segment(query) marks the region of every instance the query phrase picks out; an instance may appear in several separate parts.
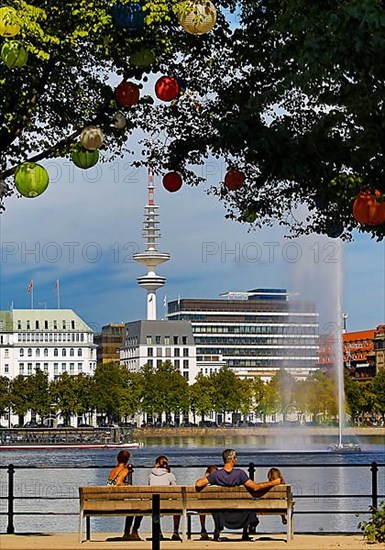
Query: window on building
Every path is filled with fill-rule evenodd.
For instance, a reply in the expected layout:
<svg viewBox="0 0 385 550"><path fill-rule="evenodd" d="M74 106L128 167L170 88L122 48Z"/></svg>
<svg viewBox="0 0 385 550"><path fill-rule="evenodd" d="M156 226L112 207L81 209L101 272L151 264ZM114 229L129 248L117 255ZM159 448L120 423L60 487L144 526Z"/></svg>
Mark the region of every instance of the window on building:
<svg viewBox="0 0 385 550"><path fill-rule="evenodd" d="M153 355L153 348L151 347L149 348L148 348L147 352L147 356L150 357L154 356Z"/></svg>
<svg viewBox="0 0 385 550"><path fill-rule="evenodd" d="M38 330L39 328L39 320L36 320L35 323L35 329Z"/></svg>
<svg viewBox="0 0 385 550"><path fill-rule="evenodd" d="M19 373L20 375L24 375L24 363L20 363L19 366Z"/></svg>
<svg viewBox="0 0 385 550"><path fill-rule="evenodd" d="M174 336L173 339L173 343L174 345L178 345L179 343L179 338L178 336Z"/></svg>
<svg viewBox="0 0 385 550"><path fill-rule="evenodd" d="M54 353L53 351L54 356L58 356L58 348L54 348Z"/></svg>
<svg viewBox="0 0 385 550"><path fill-rule="evenodd" d="M147 335L146 340L147 346L151 346L153 342L152 341L152 336Z"/></svg>
<svg viewBox="0 0 385 550"><path fill-rule="evenodd" d="M150 358L147 362L149 367L153 367L153 360L151 359Z"/></svg>
<svg viewBox="0 0 385 550"><path fill-rule="evenodd" d="M75 322L73 319L71 322L71 329L74 330L75 330Z"/></svg>
<svg viewBox="0 0 385 550"><path fill-rule="evenodd" d="M4 373L9 373L9 364L6 363L4 366Z"/></svg>
<svg viewBox="0 0 385 550"><path fill-rule="evenodd" d="M24 349L22 348L21 347L19 353L20 357L23 357L24 355Z"/></svg>
<svg viewBox="0 0 385 550"><path fill-rule="evenodd" d="M48 330L48 322L46 319L44 322L44 326L45 330Z"/></svg>
<svg viewBox="0 0 385 550"><path fill-rule="evenodd" d="M161 360L157 360L157 367L159 368L162 364L162 360L160 359Z"/></svg>
<svg viewBox="0 0 385 550"><path fill-rule="evenodd" d="M170 345L170 336L165 336L164 339L164 344L166 345Z"/></svg>
<svg viewBox="0 0 385 550"><path fill-rule="evenodd" d="M188 369L189 367L189 360L187 359L188 360L183 360L183 367L184 369Z"/></svg>
<svg viewBox="0 0 385 550"><path fill-rule="evenodd" d="M183 355L184 357L188 357L189 355L189 349L187 348L183 348Z"/></svg>
<svg viewBox="0 0 385 550"><path fill-rule="evenodd" d="M44 373L48 373L48 363L44 363L43 366Z"/></svg>
<svg viewBox="0 0 385 550"><path fill-rule="evenodd" d="M40 348L36 348L35 354L36 352L36 357L40 357Z"/></svg>
<svg viewBox="0 0 385 550"><path fill-rule="evenodd" d="M165 356L167 357L171 357L171 348L165 348Z"/></svg>
<svg viewBox="0 0 385 550"><path fill-rule="evenodd" d="M66 363L62 363L61 366L61 368L62 372L66 372Z"/></svg>
<svg viewBox="0 0 385 550"><path fill-rule="evenodd" d="M28 363L27 366L27 374L30 375L32 374L32 363Z"/></svg>
<svg viewBox="0 0 385 550"><path fill-rule="evenodd" d="M44 348L43 353L44 357L48 357L48 349L46 348Z"/></svg>
<svg viewBox="0 0 385 550"><path fill-rule="evenodd" d="M32 355L32 348L28 348L27 353L27 354L30 358Z"/></svg>
<svg viewBox="0 0 385 550"><path fill-rule="evenodd" d="M155 335L155 342L157 345L161 344L161 338L158 334L156 337Z"/></svg>
<svg viewBox="0 0 385 550"><path fill-rule="evenodd" d="M78 372L79 374L82 373L82 363L78 363Z"/></svg>
<svg viewBox="0 0 385 550"><path fill-rule="evenodd" d="M21 322L19 319L17 322L17 326L18 330L21 330L22 327Z"/></svg>
<svg viewBox="0 0 385 550"><path fill-rule="evenodd" d="M158 357L162 357L162 349L163 348L159 347L157 348L156 349L156 356Z"/></svg>
<svg viewBox="0 0 385 550"><path fill-rule="evenodd" d="M180 350L179 348L175 348L174 351L174 357L180 357Z"/></svg>
<svg viewBox="0 0 385 550"><path fill-rule="evenodd" d="M9 349L5 349L4 352L4 356L5 358L9 358Z"/></svg>
<svg viewBox="0 0 385 550"><path fill-rule="evenodd" d="M182 336L182 343L183 345L187 345L187 338L186 336Z"/></svg>
<svg viewBox="0 0 385 550"><path fill-rule="evenodd" d="M26 326L27 330L30 330L31 326L31 324L29 320L26 321Z"/></svg>
<svg viewBox="0 0 385 550"><path fill-rule="evenodd" d="M188 370L187 372L183 372L183 374L184 378L188 379L189 377L189 375Z"/></svg>
<svg viewBox="0 0 385 550"><path fill-rule="evenodd" d="M41 369L41 365L38 361L38 363L36 363L35 367L36 371L37 371Z"/></svg>
<svg viewBox="0 0 385 550"><path fill-rule="evenodd" d="M82 348L78 348L78 357L81 357L82 355Z"/></svg>
<svg viewBox="0 0 385 550"><path fill-rule="evenodd" d="M75 369L75 365L74 363L70 363L70 374L74 374Z"/></svg>
<svg viewBox="0 0 385 550"><path fill-rule="evenodd" d="M74 356L75 355L74 350L74 348L70 348L70 356Z"/></svg>
<svg viewBox="0 0 385 550"><path fill-rule="evenodd" d="M58 363L54 363L54 374L57 375L58 373L59 368L59 364Z"/></svg>
<svg viewBox="0 0 385 550"><path fill-rule="evenodd" d="M62 355L63 357L66 356L66 348L62 348Z"/></svg>
<svg viewBox="0 0 385 550"><path fill-rule="evenodd" d="M57 330L58 329L58 325L57 320L54 320L53 322L53 326L54 330Z"/></svg>
<svg viewBox="0 0 385 550"><path fill-rule="evenodd" d="M66 322L64 319L62 322L62 329L65 330L66 330L67 326L66 328Z"/></svg>
<svg viewBox="0 0 385 550"><path fill-rule="evenodd" d="M180 367L180 361L181 360L177 359L174 361L174 365L178 370Z"/></svg>

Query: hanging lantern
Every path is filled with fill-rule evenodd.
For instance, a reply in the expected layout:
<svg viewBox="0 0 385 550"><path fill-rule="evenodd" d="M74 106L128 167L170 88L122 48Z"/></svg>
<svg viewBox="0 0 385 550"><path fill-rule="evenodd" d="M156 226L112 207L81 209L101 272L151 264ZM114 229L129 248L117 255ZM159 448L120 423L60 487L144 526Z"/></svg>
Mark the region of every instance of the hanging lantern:
<svg viewBox="0 0 385 550"><path fill-rule="evenodd" d="M4 43L4 44L1 50L1 57L5 64L10 68L20 68L24 66L27 62L28 58L28 53L21 43L16 41L11 41Z"/></svg>
<svg viewBox="0 0 385 550"><path fill-rule="evenodd" d="M130 107L138 103L140 95L139 87L135 83L123 81L118 86L115 91L115 96L117 101L120 106L125 107Z"/></svg>
<svg viewBox="0 0 385 550"><path fill-rule="evenodd" d="M161 76L157 81L155 85L155 91L156 95L160 100L168 102L173 100L177 98L179 94L179 86L176 78L165 76Z"/></svg>
<svg viewBox="0 0 385 550"><path fill-rule="evenodd" d="M188 34L200 35L208 33L212 30L215 25L217 17L217 12L213 3L209 0L190 0L183 8L178 17L179 23Z"/></svg>
<svg viewBox="0 0 385 550"><path fill-rule="evenodd" d="M38 164L31 162L25 162L17 167L14 176L14 182L16 187L20 194L28 198L33 198L42 194L47 188L49 181L49 175L45 168Z"/></svg>
<svg viewBox="0 0 385 550"><path fill-rule="evenodd" d="M242 172L238 170L234 169L230 169L226 174L225 176L224 183L227 188L228 189L232 191L234 190L238 190L243 186L245 179L245 174Z"/></svg>
<svg viewBox="0 0 385 550"><path fill-rule="evenodd" d="M368 189L360 192L355 199L353 206L353 214L355 218L359 223L367 225L379 225L385 223L385 202L379 202L375 200L383 195L379 190L372 191Z"/></svg>
<svg viewBox="0 0 385 550"><path fill-rule="evenodd" d="M257 218L257 214L255 210L253 208L249 207L245 209L242 215L242 221L249 223L253 223L255 222Z"/></svg>
<svg viewBox="0 0 385 550"><path fill-rule="evenodd" d="M147 48L143 48L133 53L130 56L130 60L131 64L137 67L147 67L152 65L156 61L156 57L154 53L151 49Z"/></svg>
<svg viewBox="0 0 385 550"><path fill-rule="evenodd" d="M89 126L84 128L80 136L81 143L84 148L90 151L93 151L100 148L102 146L104 138L103 132L98 127L94 126Z"/></svg>
<svg viewBox="0 0 385 550"><path fill-rule="evenodd" d="M117 27L121 28L125 28L131 30L139 30L143 28L145 20L145 13L142 8L141 4L137 2L130 2L124 5L118 2L112 6L112 17L114 22Z"/></svg>
<svg viewBox="0 0 385 550"><path fill-rule="evenodd" d="M124 114L120 112L116 112L113 118L113 123L116 129L121 129L125 128L127 124L127 120Z"/></svg>
<svg viewBox="0 0 385 550"><path fill-rule="evenodd" d="M175 192L179 190L182 186L182 178L180 174L174 171L167 173L163 178L163 185L166 190L170 192Z"/></svg>
<svg viewBox="0 0 385 550"><path fill-rule="evenodd" d="M78 167L82 169L87 169L93 166L98 162L99 158L99 151L96 150L92 151L85 149L79 144L78 144L77 148L73 151L71 157L74 164Z"/></svg>
<svg viewBox="0 0 385 550"><path fill-rule="evenodd" d="M0 36L7 38L13 37L19 33L21 28L16 10L10 7L2 7L0 10Z"/></svg>

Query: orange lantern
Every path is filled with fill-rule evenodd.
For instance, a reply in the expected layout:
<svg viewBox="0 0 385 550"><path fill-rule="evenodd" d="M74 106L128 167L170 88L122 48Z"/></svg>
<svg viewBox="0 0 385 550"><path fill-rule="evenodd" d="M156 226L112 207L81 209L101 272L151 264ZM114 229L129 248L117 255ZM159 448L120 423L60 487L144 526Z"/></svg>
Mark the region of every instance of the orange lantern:
<svg viewBox="0 0 385 550"><path fill-rule="evenodd" d="M379 225L385 223L385 202L379 202L375 200L383 195L379 190L372 191L368 189L359 193L356 198L353 205L353 215L358 222L365 225Z"/></svg>
<svg viewBox="0 0 385 550"><path fill-rule="evenodd" d="M241 171L234 169L230 169L226 174L225 176L224 183L227 188L227 189L232 190L231 191L240 189L243 185L245 180L245 174Z"/></svg>

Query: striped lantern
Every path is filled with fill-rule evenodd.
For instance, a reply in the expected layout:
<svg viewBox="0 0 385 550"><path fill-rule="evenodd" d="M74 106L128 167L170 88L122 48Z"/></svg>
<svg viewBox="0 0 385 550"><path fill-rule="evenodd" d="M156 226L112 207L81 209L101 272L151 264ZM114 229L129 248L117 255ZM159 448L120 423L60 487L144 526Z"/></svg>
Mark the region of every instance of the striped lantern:
<svg viewBox="0 0 385 550"><path fill-rule="evenodd" d="M99 158L99 151L95 150L93 151L85 149L79 144L76 148L72 153L71 157L74 164L79 168L83 169L87 169L93 166L98 162Z"/></svg>
<svg viewBox="0 0 385 550"><path fill-rule="evenodd" d="M94 126L89 126L84 128L82 132L80 137L81 141L81 145L86 149L90 151L93 151L100 148L102 146L104 138L103 132L98 127Z"/></svg>
<svg viewBox="0 0 385 550"><path fill-rule="evenodd" d="M213 3L209 0L190 0L187 2L182 4L178 19L180 24L187 33L195 35L201 35L209 33L215 25L217 17L217 11Z"/></svg>

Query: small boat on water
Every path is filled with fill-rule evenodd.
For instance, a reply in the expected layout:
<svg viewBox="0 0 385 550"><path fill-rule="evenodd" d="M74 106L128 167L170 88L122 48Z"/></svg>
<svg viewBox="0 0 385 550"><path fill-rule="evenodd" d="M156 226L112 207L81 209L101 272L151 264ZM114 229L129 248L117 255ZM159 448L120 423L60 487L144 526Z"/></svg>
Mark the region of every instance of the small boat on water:
<svg viewBox="0 0 385 550"><path fill-rule="evenodd" d="M105 444L81 443L77 444L55 443L50 444L18 443L10 444L12 443L0 443L0 451L5 450L3 451L11 450L15 451L24 450L56 450L106 450L111 449L128 450L142 448L144 444L137 442L133 442L129 443L111 443Z"/></svg>
<svg viewBox="0 0 385 550"><path fill-rule="evenodd" d="M330 445L329 444L328 450L334 453L352 453L361 452L361 449L359 445L351 442L349 443L338 443Z"/></svg>

